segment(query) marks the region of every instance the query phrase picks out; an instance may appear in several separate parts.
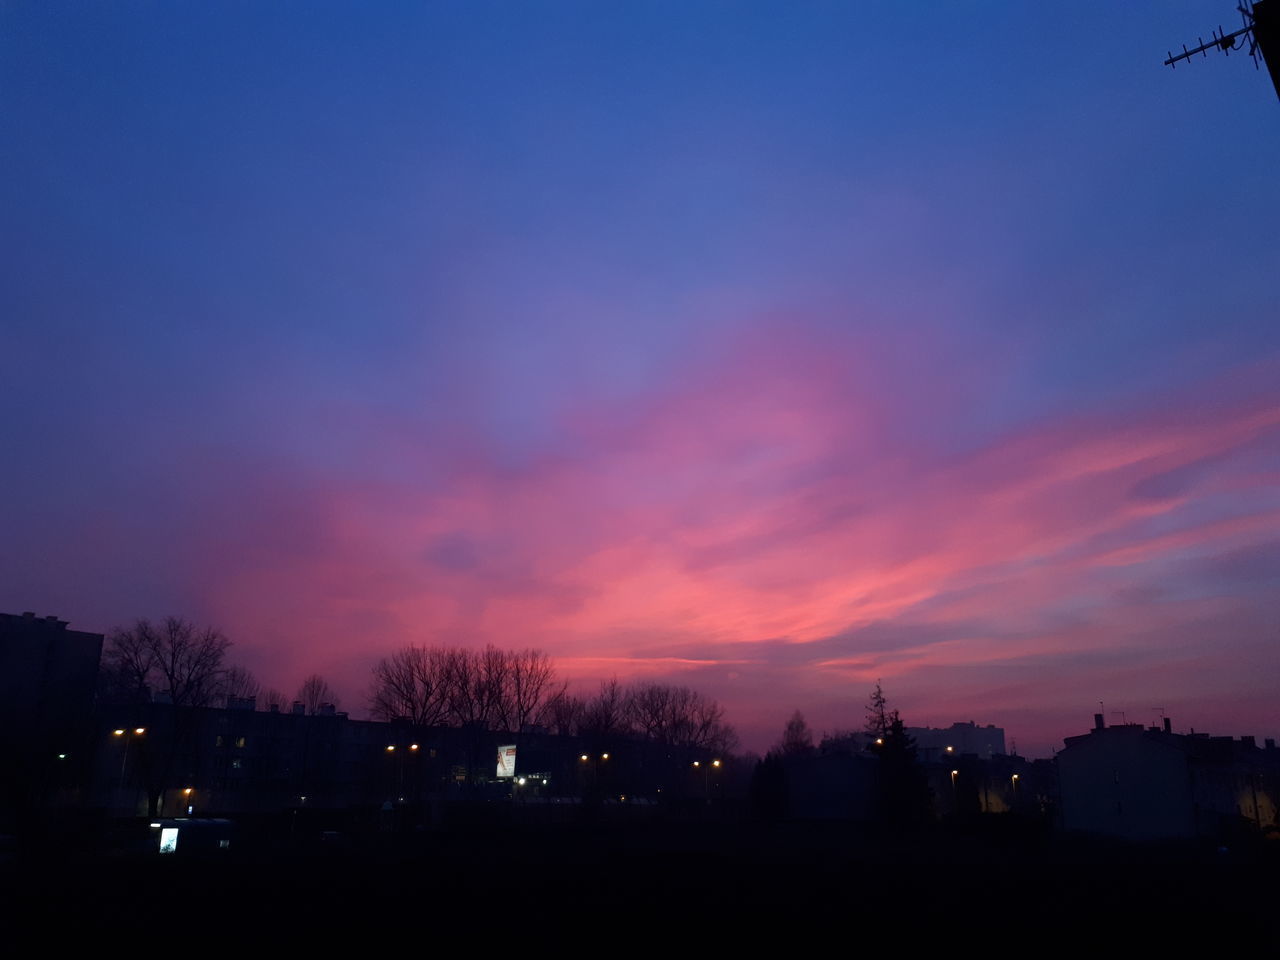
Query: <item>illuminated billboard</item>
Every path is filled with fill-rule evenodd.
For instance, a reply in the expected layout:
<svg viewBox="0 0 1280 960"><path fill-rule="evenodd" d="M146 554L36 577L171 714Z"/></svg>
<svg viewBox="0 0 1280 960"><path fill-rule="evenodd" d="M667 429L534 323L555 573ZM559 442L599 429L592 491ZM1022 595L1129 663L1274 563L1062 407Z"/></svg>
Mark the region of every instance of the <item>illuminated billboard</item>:
<svg viewBox="0 0 1280 960"><path fill-rule="evenodd" d="M516 745L508 745L498 747L496 766L496 777L501 778L509 778L515 776L516 756Z"/></svg>
<svg viewBox="0 0 1280 960"><path fill-rule="evenodd" d="M176 852L179 832L178 828L164 827L161 832L159 852L163 854L171 854Z"/></svg>

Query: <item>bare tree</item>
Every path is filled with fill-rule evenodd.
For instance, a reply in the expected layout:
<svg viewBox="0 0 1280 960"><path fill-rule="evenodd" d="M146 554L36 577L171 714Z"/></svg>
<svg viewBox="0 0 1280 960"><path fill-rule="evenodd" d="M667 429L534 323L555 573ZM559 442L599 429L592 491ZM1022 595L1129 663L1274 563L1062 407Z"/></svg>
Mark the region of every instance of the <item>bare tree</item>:
<svg viewBox="0 0 1280 960"><path fill-rule="evenodd" d="M631 730L628 715L628 698L625 690L614 677L613 679L601 683L599 693L586 702L579 726L579 732L584 735L599 737L626 735Z"/></svg>
<svg viewBox="0 0 1280 960"><path fill-rule="evenodd" d="M202 628L182 618L168 617L158 625L145 618L137 620L131 628L114 630L109 640L106 660L121 681L136 692L166 693L175 706L210 706L221 692L225 671L223 663L231 642L214 628Z"/></svg>
<svg viewBox="0 0 1280 960"><path fill-rule="evenodd" d="M222 679L222 692L229 702L233 698L239 699L258 698L261 693L261 685L250 670L238 665L226 670Z"/></svg>
<svg viewBox="0 0 1280 960"><path fill-rule="evenodd" d="M509 670L507 654L490 644L482 651L455 649L447 651L448 665L449 712L457 725L484 729L506 725L504 696Z"/></svg>
<svg viewBox="0 0 1280 960"><path fill-rule="evenodd" d="M737 742L736 734L724 721L724 710L714 701L686 687L650 683L636 685L627 690L625 700L629 724L644 737L666 744L726 752Z"/></svg>
<svg viewBox="0 0 1280 960"><path fill-rule="evenodd" d="M547 699L542 715L544 722L552 733L563 736L577 735L580 731L586 709L586 702L581 698L568 694L567 685L559 689Z"/></svg>
<svg viewBox="0 0 1280 960"><path fill-rule="evenodd" d="M647 739L665 742L669 739L672 716L672 687L650 682L633 686L630 690L626 701L629 719L636 732Z"/></svg>
<svg viewBox="0 0 1280 960"><path fill-rule="evenodd" d="M408 717L414 724L428 726L446 724L450 719L450 686L453 669L452 661L457 651L419 646L408 646L383 659L374 667L372 686L369 697L369 707L375 718L387 721L400 717Z"/></svg>
<svg viewBox="0 0 1280 960"><path fill-rule="evenodd" d="M555 668L549 656L540 650L526 649L522 651L508 653L506 705L505 712L510 730L518 732L541 718L551 697L555 676Z"/></svg>
<svg viewBox="0 0 1280 960"><path fill-rule="evenodd" d="M273 707L282 711L288 707L289 701L283 692L273 687L263 691L258 702L261 709L270 711Z"/></svg>
<svg viewBox="0 0 1280 960"><path fill-rule="evenodd" d="M296 700L304 704L306 711L309 715L317 715L322 705L328 704L337 708L339 701L335 692L320 674L311 674L302 683L297 693Z"/></svg>

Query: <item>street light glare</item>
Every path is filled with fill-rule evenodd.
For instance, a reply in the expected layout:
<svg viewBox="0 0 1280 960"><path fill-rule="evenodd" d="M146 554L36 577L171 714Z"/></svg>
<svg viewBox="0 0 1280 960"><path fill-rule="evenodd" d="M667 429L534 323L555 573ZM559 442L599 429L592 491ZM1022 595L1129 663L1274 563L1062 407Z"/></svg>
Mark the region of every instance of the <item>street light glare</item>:
<svg viewBox="0 0 1280 960"><path fill-rule="evenodd" d="M143 735L145 732L145 728L141 727L134 728L134 735Z"/></svg>
<svg viewBox="0 0 1280 960"><path fill-rule="evenodd" d="M123 736L125 732L123 729L116 729L113 731L113 735L118 736Z"/></svg>

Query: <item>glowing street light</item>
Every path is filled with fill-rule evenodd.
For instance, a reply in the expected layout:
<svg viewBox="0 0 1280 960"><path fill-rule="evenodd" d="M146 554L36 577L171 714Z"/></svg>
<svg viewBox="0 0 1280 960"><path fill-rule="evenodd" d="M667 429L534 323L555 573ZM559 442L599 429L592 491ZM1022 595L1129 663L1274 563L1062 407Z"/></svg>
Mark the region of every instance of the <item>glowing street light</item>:
<svg viewBox="0 0 1280 960"><path fill-rule="evenodd" d="M130 731L124 728L116 728L111 732L114 737L123 739L123 745L120 775L120 791L124 792L127 763L131 741L136 737L146 734L146 728L140 726L134 728Z"/></svg>

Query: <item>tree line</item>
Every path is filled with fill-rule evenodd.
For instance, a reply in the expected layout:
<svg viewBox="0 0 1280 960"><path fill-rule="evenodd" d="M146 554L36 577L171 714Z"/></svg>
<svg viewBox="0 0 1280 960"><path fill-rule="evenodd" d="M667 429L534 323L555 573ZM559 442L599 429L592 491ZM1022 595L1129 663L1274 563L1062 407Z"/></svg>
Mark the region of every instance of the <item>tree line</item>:
<svg viewBox="0 0 1280 960"><path fill-rule="evenodd" d="M918 828L932 819L932 793L919 762L915 744L896 709L890 709L881 685L877 680L866 708L866 722L862 732L838 731L823 738L820 746L815 748L812 733L800 710L796 710L786 724L780 740L756 765L751 784L751 796L758 813L769 819L781 819L787 817L789 804L788 769L822 753L869 753L877 762L877 814L883 824L898 830Z"/></svg>
<svg viewBox="0 0 1280 960"><path fill-rule="evenodd" d="M117 628L108 635L100 671L99 696L107 702L148 702L160 696L176 706L203 707L221 706L235 699L253 699L257 708L286 710L292 702L303 702L306 713L315 714L328 705L336 709L341 703L335 691L322 676L314 673L303 680L291 702L278 688L265 688L246 667L227 663L232 641L212 627L201 627L181 617L167 617L158 622L140 617L128 628Z"/></svg>
<svg viewBox="0 0 1280 960"><path fill-rule="evenodd" d="M415 724L476 727L517 732L536 727L554 734L599 739L636 737L675 746L727 751L737 744L736 734L726 722L723 708L714 700L684 686L642 682L625 685L614 679L603 682L595 695L583 697L569 693L567 683L558 680L553 661L540 649L504 650L492 645L479 649L409 645L382 659L374 668L368 703L373 717L383 720L404 718Z"/></svg>
<svg viewBox="0 0 1280 960"><path fill-rule="evenodd" d="M593 696L575 696L558 676L553 660L542 650L407 645L380 659L373 667L366 702L372 718L384 721L403 719L420 726L446 726L517 732L534 729L595 740L635 737L667 745L726 753L737 745L737 736L717 701L687 687L646 681L624 684L615 679L603 682ZM176 706L209 707L252 697L258 709L285 708L289 703L279 690L263 687L247 668L227 662L232 642L220 632L175 616L156 622L139 618L132 626L111 631L104 652L101 689L104 700L146 702L161 694ZM314 673L302 682L295 697L311 715L340 700L322 676Z"/></svg>

